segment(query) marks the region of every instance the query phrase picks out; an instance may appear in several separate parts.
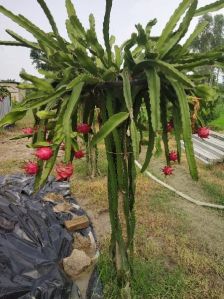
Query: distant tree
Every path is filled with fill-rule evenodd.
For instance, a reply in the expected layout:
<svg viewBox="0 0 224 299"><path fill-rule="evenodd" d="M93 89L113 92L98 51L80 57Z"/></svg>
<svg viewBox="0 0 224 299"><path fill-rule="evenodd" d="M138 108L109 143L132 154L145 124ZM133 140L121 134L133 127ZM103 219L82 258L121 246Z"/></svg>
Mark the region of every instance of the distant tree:
<svg viewBox="0 0 224 299"><path fill-rule="evenodd" d="M44 52L34 49L32 49L30 53L30 57L32 60L32 64L34 64L36 69L38 69L49 70L49 66L45 63L46 58L43 53Z"/></svg>
<svg viewBox="0 0 224 299"><path fill-rule="evenodd" d="M220 48L224 46L224 14L215 15L214 17L211 15L207 14L202 16L199 20L199 24L206 21L208 22L208 24L203 32L201 32L198 36L193 42L191 46L191 51L198 53L205 53ZM198 68L199 73L203 73L204 74L208 73L209 74L207 82L211 84L216 84L220 81L221 73L223 73L223 68L219 67L219 68L212 66L208 66L206 67L202 67Z"/></svg>
<svg viewBox="0 0 224 299"><path fill-rule="evenodd" d="M6 87L0 86L0 100L1 102L3 98L9 95L10 95L10 94Z"/></svg>

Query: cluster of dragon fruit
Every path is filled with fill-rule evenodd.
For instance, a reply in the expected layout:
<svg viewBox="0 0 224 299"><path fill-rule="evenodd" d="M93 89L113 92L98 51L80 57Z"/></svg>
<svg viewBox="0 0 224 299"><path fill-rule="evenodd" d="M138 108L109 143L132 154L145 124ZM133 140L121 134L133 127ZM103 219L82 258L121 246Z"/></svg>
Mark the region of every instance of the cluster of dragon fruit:
<svg viewBox="0 0 224 299"><path fill-rule="evenodd" d="M37 175L39 170L38 164L38 160L46 161L50 159L53 155L53 150L51 146L51 143L49 141L49 146L46 146L37 148L34 154L36 156L36 160L32 161L29 161L25 163L23 168L24 168L26 174L31 175ZM60 181L69 180L69 179L73 174L74 169L72 163L70 163L66 164L61 162L61 163L56 164L56 169L55 167L56 175L56 180ZM83 135L87 134L91 131L91 127L87 124L83 123L79 124L78 124L76 128L76 132ZM22 129L23 133L29 137L33 137L31 136L39 129L29 127L27 128ZM77 151L73 151L74 158L76 159L80 159L84 157L85 156L85 152L81 149ZM61 150L65 150L65 144L61 144Z"/></svg>
<svg viewBox="0 0 224 299"><path fill-rule="evenodd" d="M209 129L206 127L199 127L197 131L198 136L203 139L208 138L210 134ZM171 166L167 165L162 169L162 171L165 176L169 176L173 174L174 170L175 169ZM178 159L178 153L175 151L171 151L169 154L169 158L170 162L174 164ZM171 121L167 123L167 132L171 133L174 129L174 126L172 121Z"/></svg>

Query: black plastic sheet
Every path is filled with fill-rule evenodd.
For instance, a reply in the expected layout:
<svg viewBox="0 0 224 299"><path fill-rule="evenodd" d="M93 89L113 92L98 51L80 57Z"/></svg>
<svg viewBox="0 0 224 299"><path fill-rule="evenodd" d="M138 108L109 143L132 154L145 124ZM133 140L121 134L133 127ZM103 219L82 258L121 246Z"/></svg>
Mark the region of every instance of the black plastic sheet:
<svg viewBox="0 0 224 299"><path fill-rule="evenodd" d="M61 264L62 259L70 255L72 248L72 244L73 238L63 226L64 221L72 218L71 213L55 213L52 208L53 203L44 201L43 199L45 194L51 192L62 194L66 198L71 201L75 202L75 200L69 197L69 184L66 182L57 182L52 179L50 179L44 188L36 194L33 195L33 178L20 175L13 175L15 176L0 177L0 299L11 299L17 298L26 299L30 298L43 299L64 299L71 298L71 293L73 288L73 298L79 298L74 296L74 286L72 282L63 271ZM84 213L80 209L77 213Z"/></svg>

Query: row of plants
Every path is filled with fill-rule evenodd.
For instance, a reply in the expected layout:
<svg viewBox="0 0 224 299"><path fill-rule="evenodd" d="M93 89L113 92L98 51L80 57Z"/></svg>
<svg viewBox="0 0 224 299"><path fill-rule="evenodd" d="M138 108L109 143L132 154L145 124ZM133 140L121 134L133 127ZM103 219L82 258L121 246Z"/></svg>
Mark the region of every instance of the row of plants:
<svg viewBox="0 0 224 299"><path fill-rule="evenodd" d="M181 159L181 141L183 137L190 174L197 181L198 176L191 138L192 131L189 98L208 98L212 88L202 83L204 75L195 74L195 69L199 66L211 65L223 63L223 48L217 48L203 54L191 53L189 47L198 34L204 30L205 24L198 25L183 45L179 44L187 32L192 19L196 16L223 8L224 4L222 0L198 9L198 0L183 0L166 25L160 36L152 36L151 31L156 24L156 19L149 21L145 27L140 24L135 25L136 30L121 46L115 45L115 37L110 34L110 17L112 6L112 0L107 0L103 25L104 47L100 43L96 35L94 15L89 15L89 29L84 28L77 15L71 0L65 1L68 16L66 25L69 41L59 35L58 29L51 13L44 0L37 0L50 24L53 32L46 33L22 15L15 15L0 4L0 12L32 34L36 41L29 41L11 30L7 30L8 34L13 37L15 41L0 41L1 45L20 46L38 50L41 54L40 59L48 68L38 70L42 78L22 72L19 76L29 83L20 84L20 88L29 90L25 100L0 122L0 126L13 123L25 116L28 110L32 110L35 119L34 128L39 128L32 133L32 142L30 146L35 149L38 160L35 172L35 191L43 186L54 168L60 148L65 145L63 163L56 167L57 179L68 179L73 172L72 162L75 157L74 152L79 152L79 125L93 129L95 109L98 108L100 117L100 129L92 135L89 145L91 149L98 143L104 141L107 155L108 169L108 198L111 227L111 237L110 254L117 272L118 282L124 298L130 297L130 283L133 272L135 217L135 198L136 178L135 159L138 159L141 146L143 142L142 125L139 117L142 106L146 109L147 118L144 124L147 128L147 150L142 172L147 168L154 150L159 150L161 138L164 145L167 166L170 167L170 155L168 131L171 118L176 144L176 152L179 163ZM88 142L88 134L84 134L83 139ZM29 137L23 134L22 138Z"/></svg>

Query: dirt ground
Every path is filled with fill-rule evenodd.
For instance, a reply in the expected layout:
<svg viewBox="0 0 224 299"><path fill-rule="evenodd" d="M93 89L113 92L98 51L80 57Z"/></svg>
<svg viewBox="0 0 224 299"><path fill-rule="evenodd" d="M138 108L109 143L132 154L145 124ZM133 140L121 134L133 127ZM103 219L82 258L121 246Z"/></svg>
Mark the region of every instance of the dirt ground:
<svg viewBox="0 0 224 299"><path fill-rule="evenodd" d="M175 195L171 202L175 208L185 212L188 215L195 237L201 240L203 245L204 246L214 250L219 254L224 257L223 247L224 243L224 224L223 213L220 214L218 210L198 206L189 202L177 195ZM172 167L174 168L174 175L165 178L161 171L165 164L164 158L153 158L148 168L151 173L169 185L182 192L192 197L192 198L203 202L214 203L214 198L206 193L201 184L201 180L204 174L208 176L206 168L201 162L197 160L197 164L199 173L199 181L193 181L189 174L185 155L183 155L181 164L173 163ZM211 176L211 185L214 181L218 180L224 188L224 180L219 180ZM217 168L224 173L224 164L220 165L216 165ZM144 162L144 157L145 151L143 151L139 161ZM224 192L223 197L224 199Z"/></svg>
<svg viewBox="0 0 224 299"><path fill-rule="evenodd" d="M206 171L206 167L200 160L196 160L198 168L199 176L199 181L193 181L189 174L188 167L185 155L183 152L181 164L176 163L176 162L171 165L174 169L174 175L166 177L162 174L162 168L166 165L165 158L162 156L158 158L152 158L152 159L148 168L149 171L158 178L163 181L169 185L193 198L193 199L198 200L203 202L207 202L214 203L214 199L205 192L202 187L201 183L204 177L209 175L209 171ZM220 172L224 173L224 164L222 163L216 166L220 171ZM143 150L139 160L143 164L145 156L145 150ZM212 177L211 179L218 181L218 178ZM218 183L224 184L224 179Z"/></svg>

